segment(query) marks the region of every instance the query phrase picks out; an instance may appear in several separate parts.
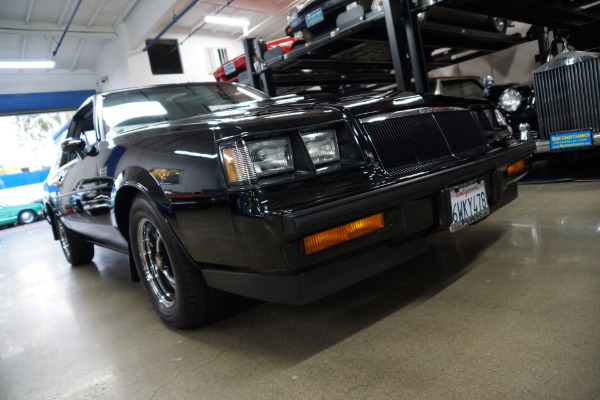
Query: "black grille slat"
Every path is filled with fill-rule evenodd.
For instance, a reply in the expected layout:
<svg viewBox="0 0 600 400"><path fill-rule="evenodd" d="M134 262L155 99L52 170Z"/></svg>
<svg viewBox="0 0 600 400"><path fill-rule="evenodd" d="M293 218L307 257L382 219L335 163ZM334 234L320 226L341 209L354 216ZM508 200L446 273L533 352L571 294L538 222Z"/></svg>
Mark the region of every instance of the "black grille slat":
<svg viewBox="0 0 600 400"><path fill-rule="evenodd" d="M487 150L487 144L472 114L468 111L452 111L454 112L431 113L397 117L363 124L371 140L383 168L392 175L399 176L412 174L423 171L429 171L452 163L462 158L466 158L467 154L472 155L474 151L483 151Z"/></svg>
<svg viewBox="0 0 600 400"><path fill-rule="evenodd" d="M547 140L550 134L574 130L591 128L595 134L600 131L600 61L597 57L570 65L545 71L534 73L534 79L541 138Z"/></svg>

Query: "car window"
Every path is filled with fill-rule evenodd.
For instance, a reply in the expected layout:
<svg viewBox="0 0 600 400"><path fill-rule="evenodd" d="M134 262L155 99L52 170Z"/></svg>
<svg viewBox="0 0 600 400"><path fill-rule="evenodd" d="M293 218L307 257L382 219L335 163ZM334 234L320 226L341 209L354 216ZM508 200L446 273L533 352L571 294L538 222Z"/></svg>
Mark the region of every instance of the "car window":
<svg viewBox="0 0 600 400"><path fill-rule="evenodd" d="M234 85L194 85L178 85L163 87L142 88L130 91L107 94L103 99L102 118L107 139L108 138L148 125L190 117L213 112L224 109L246 105L269 98L263 94L250 88Z"/></svg>
<svg viewBox="0 0 600 400"><path fill-rule="evenodd" d="M452 96L466 98L482 98L483 94L483 87L476 82L472 80L464 79L457 79L455 80L441 81L442 90L442 94Z"/></svg>
<svg viewBox="0 0 600 400"><path fill-rule="evenodd" d="M88 153L93 149L97 142L97 135L94 127L93 118L93 105L91 100L87 105L83 106L73 117L67 131L66 139L75 139L82 138L86 144L84 150L84 154ZM60 164L61 166L77 158L76 153L70 153L68 154L64 153L60 159Z"/></svg>

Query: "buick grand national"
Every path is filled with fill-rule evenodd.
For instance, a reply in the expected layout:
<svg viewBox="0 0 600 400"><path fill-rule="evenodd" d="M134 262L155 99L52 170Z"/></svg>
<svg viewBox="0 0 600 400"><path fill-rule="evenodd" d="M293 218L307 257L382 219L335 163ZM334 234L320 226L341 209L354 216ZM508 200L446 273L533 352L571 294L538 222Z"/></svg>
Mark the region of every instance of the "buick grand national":
<svg viewBox="0 0 600 400"><path fill-rule="evenodd" d="M74 115L57 161L48 178L44 212L68 261L75 265L92 261L95 244L128 253L133 280L140 279L159 317L172 327L191 328L214 318L223 310L229 293L289 304L304 304L323 297L425 252L426 236L442 230L456 231L479 221L517 197L517 181L527 173L534 144L515 142L501 113L487 101L391 92L316 101L296 96L270 98L252 88L230 83L158 85L93 95Z"/></svg>

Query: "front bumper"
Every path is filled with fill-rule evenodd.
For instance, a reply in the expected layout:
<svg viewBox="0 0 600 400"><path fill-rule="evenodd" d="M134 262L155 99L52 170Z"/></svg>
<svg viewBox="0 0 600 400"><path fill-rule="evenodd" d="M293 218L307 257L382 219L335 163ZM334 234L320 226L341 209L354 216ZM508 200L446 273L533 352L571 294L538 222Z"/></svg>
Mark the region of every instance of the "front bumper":
<svg viewBox="0 0 600 400"><path fill-rule="evenodd" d="M399 264L426 251L425 236L448 228L452 220L448 188L478 178L485 178L491 213L518 197L516 181L526 174L527 170L509 179L506 175L506 166L531 156L535 145L531 142L523 142L457 166L398 182L362 193L348 196L316 206L310 206L280 213L272 211L264 218L253 218L245 223L256 223L255 229L245 229L256 234L242 242L248 269L235 271L214 266L202 269L209 286L233 293L269 301L291 304L304 304L318 299ZM382 211L386 217L386 228L367 235L310 255L304 254L303 237Z"/></svg>

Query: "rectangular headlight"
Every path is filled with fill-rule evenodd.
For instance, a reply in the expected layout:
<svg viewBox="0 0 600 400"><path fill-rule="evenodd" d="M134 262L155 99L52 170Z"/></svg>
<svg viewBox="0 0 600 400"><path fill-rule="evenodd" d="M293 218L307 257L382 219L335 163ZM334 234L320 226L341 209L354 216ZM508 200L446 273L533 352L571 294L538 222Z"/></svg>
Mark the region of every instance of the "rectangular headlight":
<svg viewBox="0 0 600 400"><path fill-rule="evenodd" d="M257 176L265 176L294 170L293 156L290 138L281 138L261 141L249 142L246 143L251 161Z"/></svg>
<svg viewBox="0 0 600 400"><path fill-rule="evenodd" d="M340 156L336 133L336 131L332 129L314 132L305 133L301 135L304 143L307 149L311 159L314 165L318 165L340 160Z"/></svg>

